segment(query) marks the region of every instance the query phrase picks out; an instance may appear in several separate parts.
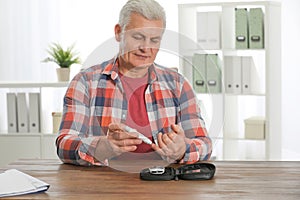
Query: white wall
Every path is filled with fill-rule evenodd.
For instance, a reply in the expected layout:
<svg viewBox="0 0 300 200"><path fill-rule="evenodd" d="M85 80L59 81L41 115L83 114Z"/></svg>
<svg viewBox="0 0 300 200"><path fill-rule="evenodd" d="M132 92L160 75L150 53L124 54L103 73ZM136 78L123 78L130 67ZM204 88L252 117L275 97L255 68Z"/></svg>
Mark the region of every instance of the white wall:
<svg viewBox="0 0 300 200"><path fill-rule="evenodd" d="M300 160L300 100L300 90L298 81L300 80L300 64L299 59L300 37L300 1L296 0L283 0L282 5L282 83L282 110L282 125L283 129L282 133L282 138L283 158L290 160Z"/></svg>
<svg viewBox="0 0 300 200"><path fill-rule="evenodd" d="M300 1L296 0L282 0L282 68L283 66L282 75L282 104L282 114L282 137L283 159L295 159L300 160L300 128L299 124L300 116L300 90L297 82L299 78L300 71L299 54L300 41L299 37L300 33ZM113 37L113 26L117 23L119 11L126 0L112 0L108 1L90 0L60 0L58 9L53 17L61 16L59 20L55 19L60 24L56 24L57 31L60 31L60 36L49 36L49 43L54 38L59 38L62 43L66 45L76 42L76 46L80 51L82 59L85 60L91 52L101 44ZM181 3L204 2L200 0L158 0L166 10L167 16L167 29L177 31L178 29L178 15L177 4ZM2 78L6 78L4 74L7 70L6 68L13 67L14 70L19 70L24 71L24 67L30 68L30 66L10 66L5 62L1 61L1 54L0 56L0 71ZM44 51L47 43L44 41L39 45L40 51ZM8 16L3 16L0 20L0 24L7 23L6 18ZM49 74L42 70L38 76L43 77ZM39 80L36 75L30 77L30 81ZM2 46L0 52L5 53L6 48ZM32 2L39 2L43 0L26 0ZM44 4L40 2L40 7L45 8ZM46 55L41 53L39 60ZM11 54L9 59L13 60L14 58ZM50 32L56 34L54 29ZM77 73L78 69L73 72L73 74ZM0 0L2 2L11 0ZM11 73L15 73L11 70L8 70ZM222 0L226 2L231 0ZM17 5L19 3L15 0ZM51 24L53 28L55 25Z"/></svg>
<svg viewBox="0 0 300 200"><path fill-rule="evenodd" d="M300 0L282 0L282 22L282 159L287 160L300 160L300 87L298 82L300 79L300 63L299 59L300 37ZM168 28L176 31L178 27L177 22L177 5L174 3L208 2L210 1L192 0L178 0L171 3L167 0L157 0L166 8L167 16ZM218 0L221 2L229 1L231 0ZM240 0L244 2L248 0Z"/></svg>
<svg viewBox="0 0 300 200"><path fill-rule="evenodd" d="M299 59L300 37L300 0L281 0L282 6L282 160L300 160L300 87L298 82L300 79L300 63ZM175 15L177 8L173 6L175 2L174 0L171 7L169 1L165 0L158 0L166 9L168 21L170 24L169 28L173 30L177 30L178 25L174 23L178 18ZM210 1L192 0L177 0L176 3L209 2ZM231 1L229 0L218 0L221 2ZM239 0L242 2L247 0Z"/></svg>
<svg viewBox="0 0 300 200"><path fill-rule="evenodd" d="M300 117L300 90L297 81L300 77L300 63L298 60L299 55L298 55L300 44L300 11L300 1L296 0L282 0L282 74L282 128L282 155L283 159L294 160L300 160L300 147L299 143L300 139L300 127L299 123ZM167 0L156 0L165 8L167 15L167 30L178 31L178 13L177 4L184 3L203 2L198 0L175 0L171 1ZM111 10L118 10L121 6L120 2L115 9L111 7L116 5L115 1L110 1L105 3L106 11L102 15L112 12ZM105 22L101 21L101 25L112 29L112 25L116 22L116 17L106 18ZM108 29L103 35L105 39L110 37L111 32ZM222 0L226 2L231 0ZM173 59L165 59L169 61ZM123 0L122 3L126 1Z"/></svg>

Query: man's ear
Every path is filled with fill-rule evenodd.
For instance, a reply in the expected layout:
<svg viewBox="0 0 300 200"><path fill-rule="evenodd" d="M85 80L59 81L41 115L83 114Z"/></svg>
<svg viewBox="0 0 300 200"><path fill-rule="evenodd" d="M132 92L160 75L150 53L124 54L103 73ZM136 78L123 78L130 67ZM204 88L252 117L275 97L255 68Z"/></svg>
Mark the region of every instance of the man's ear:
<svg viewBox="0 0 300 200"><path fill-rule="evenodd" d="M121 40L121 34L122 30L120 25L118 24L116 24L114 29L115 33L115 38L119 43Z"/></svg>

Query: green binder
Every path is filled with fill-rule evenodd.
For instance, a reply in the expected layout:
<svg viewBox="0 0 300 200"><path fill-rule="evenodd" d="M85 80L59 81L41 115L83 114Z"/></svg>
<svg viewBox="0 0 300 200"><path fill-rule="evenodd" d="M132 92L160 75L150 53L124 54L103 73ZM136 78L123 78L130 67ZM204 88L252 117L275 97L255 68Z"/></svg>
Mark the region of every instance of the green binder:
<svg viewBox="0 0 300 200"><path fill-rule="evenodd" d="M204 54L194 54L192 59L193 67L193 87L196 93L206 93L207 91L207 86L205 76L206 78L206 55Z"/></svg>
<svg viewBox="0 0 300 200"><path fill-rule="evenodd" d="M264 48L264 16L263 12L261 8L250 8L249 13L249 48L254 49L260 49Z"/></svg>
<svg viewBox="0 0 300 200"><path fill-rule="evenodd" d="M235 41L236 49L247 49L248 47L248 16L247 18L248 13L246 8L235 8Z"/></svg>
<svg viewBox="0 0 300 200"><path fill-rule="evenodd" d="M219 58L217 54L208 54L206 60L206 72L207 88L207 92L210 93L220 93L221 91L221 72Z"/></svg>

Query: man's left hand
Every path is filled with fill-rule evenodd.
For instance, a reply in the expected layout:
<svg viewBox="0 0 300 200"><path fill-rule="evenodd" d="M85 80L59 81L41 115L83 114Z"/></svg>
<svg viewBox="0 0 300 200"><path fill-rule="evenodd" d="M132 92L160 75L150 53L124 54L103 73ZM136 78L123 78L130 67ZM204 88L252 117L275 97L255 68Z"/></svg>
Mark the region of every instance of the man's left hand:
<svg viewBox="0 0 300 200"><path fill-rule="evenodd" d="M172 132L164 133L166 134L158 133L157 139L158 141L158 145L152 144L152 148L158 153L163 156L167 157L167 159L170 163L183 158L185 154L186 148L185 139L185 135L183 130L180 126L173 124L171 126Z"/></svg>

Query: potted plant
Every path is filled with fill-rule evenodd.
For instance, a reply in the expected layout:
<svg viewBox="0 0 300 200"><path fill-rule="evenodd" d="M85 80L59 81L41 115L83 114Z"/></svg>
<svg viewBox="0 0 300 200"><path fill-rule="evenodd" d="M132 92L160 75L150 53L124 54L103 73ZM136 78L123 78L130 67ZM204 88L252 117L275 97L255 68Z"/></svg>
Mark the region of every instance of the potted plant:
<svg viewBox="0 0 300 200"><path fill-rule="evenodd" d="M49 57L45 58L42 62L54 62L60 67L55 70L57 71L58 81L69 81L70 75L70 68L72 64L78 64L80 63L80 59L77 52L74 52L74 45L70 46L65 51L60 44L56 43L52 43L47 51L49 53Z"/></svg>

